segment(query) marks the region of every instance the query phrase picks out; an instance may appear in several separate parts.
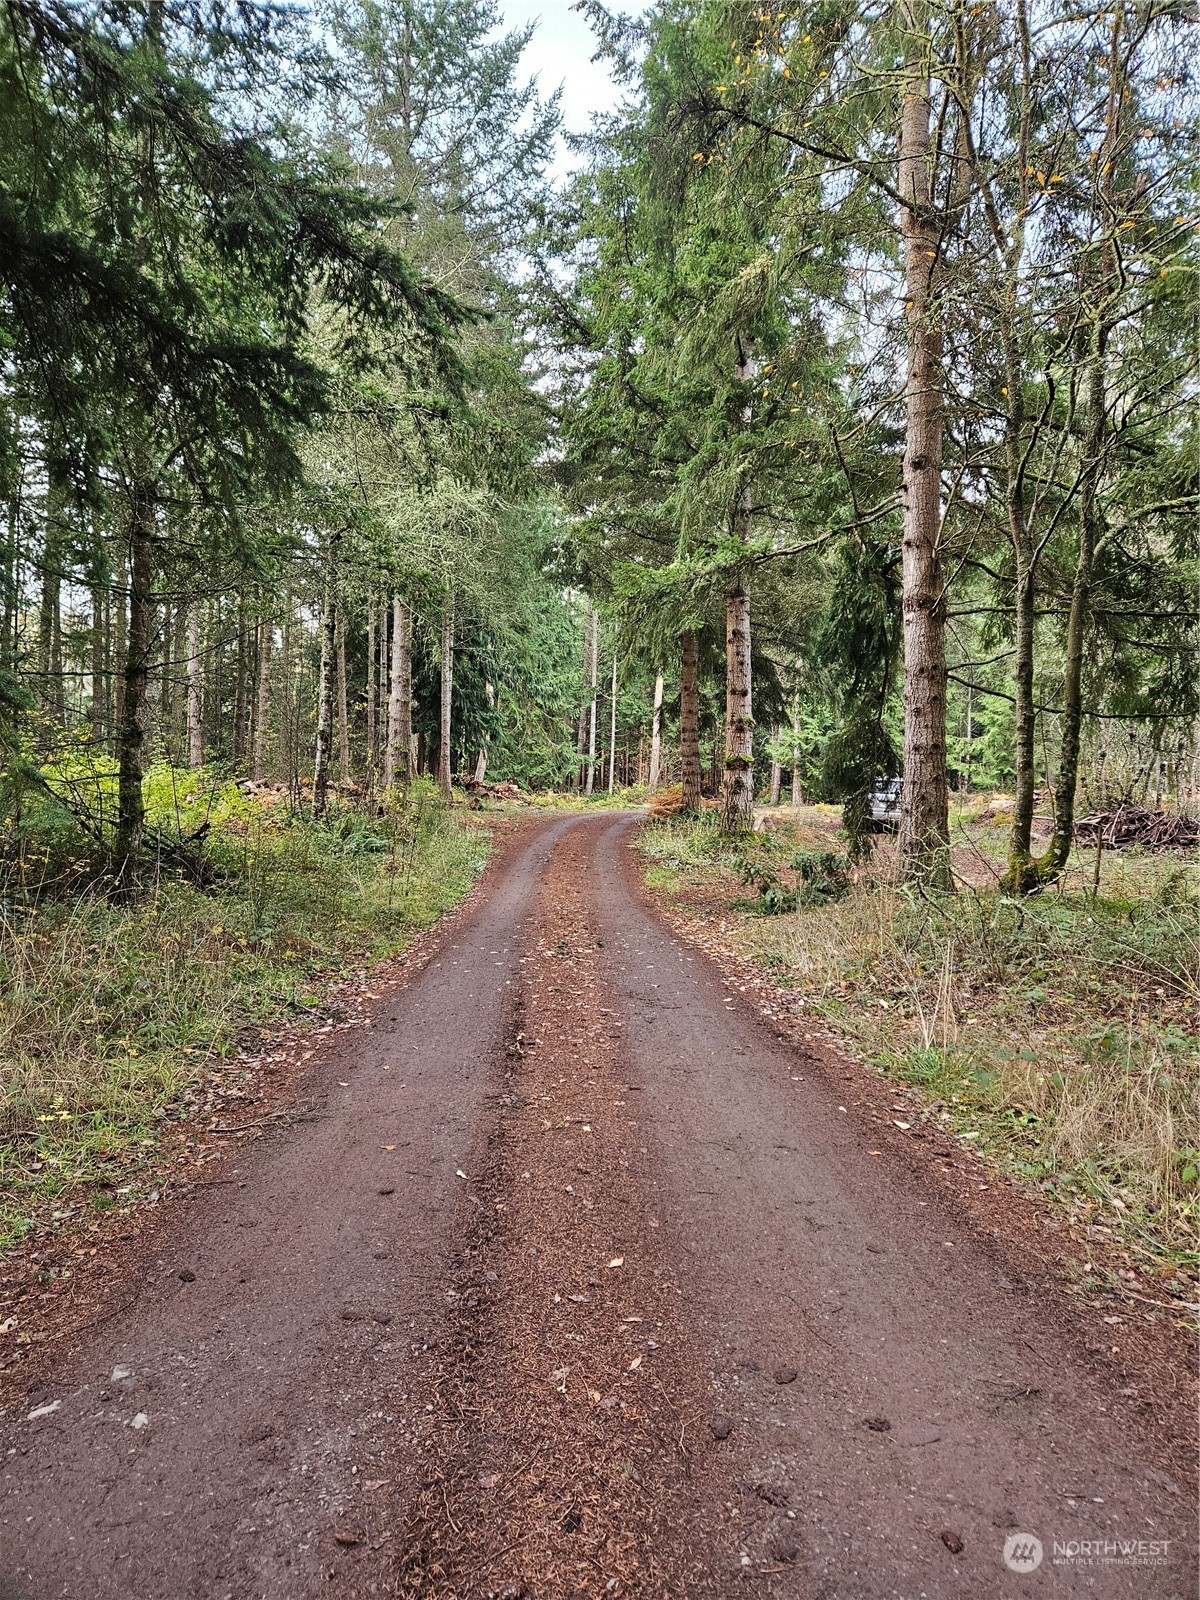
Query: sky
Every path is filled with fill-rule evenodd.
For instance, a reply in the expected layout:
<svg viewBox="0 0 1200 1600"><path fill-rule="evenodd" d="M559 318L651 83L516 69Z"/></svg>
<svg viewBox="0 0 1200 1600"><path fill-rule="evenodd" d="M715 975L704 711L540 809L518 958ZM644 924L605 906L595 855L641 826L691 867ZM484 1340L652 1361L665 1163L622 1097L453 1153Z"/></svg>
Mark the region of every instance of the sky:
<svg viewBox="0 0 1200 1600"><path fill-rule="evenodd" d="M562 107L565 127L572 132L585 131L597 111L611 109L618 93L604 63L591 61L597 44L585 19L572 8L571 0L499 0L507 28L516 28L532 21L538 26L521 60L525 76L537 76L543 95L563 86ZM551 171L561 178L570 171L576 159L560 140L559 153ZM627 0L616 8L631 13L640 8Z"/></svg>

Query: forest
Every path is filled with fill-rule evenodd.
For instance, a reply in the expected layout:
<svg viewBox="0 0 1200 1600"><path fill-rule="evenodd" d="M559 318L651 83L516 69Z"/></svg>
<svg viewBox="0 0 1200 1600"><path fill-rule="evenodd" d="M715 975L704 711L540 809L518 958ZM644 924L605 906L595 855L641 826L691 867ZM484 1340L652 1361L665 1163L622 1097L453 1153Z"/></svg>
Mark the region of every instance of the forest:
<svg viewBox="0 0 1200 1600"><path fill-rule="evenodd" d="M769 912L812 900L807 877L912 887L925 906L958 888L1043 905L1090 927L1117 826L1194 842L1200 779L1197 727L1196 215L1190 20L1182 6L778 5L666 0L629 18L590 0L578 6L617 94L556 168L562 94L522 72L533 23L506 30L494 0L330 0L309 10L195 0L8 0L3 11L3 327L0 687L8 1126L17 1146L62 1104L140 1127L148 1098L130 1053L150 1049L176 1094L179 1049L202 1051L345 960L390 949L461 894L487 849L454 818L506 795L546 804L653 801L652 815L694 824ZM1188 972L1179 873L1149 869L1112 892L1159 904L1138 944L1167 943ZM810 819L833 876L789 859L784 799ZM876 834L871 799L897 779L896 840ZM1172 1123L1151 1163L1192 1147ZM154 978L169 955L181 974L168 996Z"/></svg>
<svg viewBox="0 0 1200 1600"><path fill-rule="evenodd" d="M437 1599L684 1595L839 1593L994 1592L998 1570L1032 1571L1079 1502L1103 1529L1191 1555L1178 1515L1185 1328L1195 1326L1200 1148L1195 1096L1200 765L1196 10L1181 0L545 0L131 0L0 0L0 1441L0 1564L24 1594L115 1596L389 1594ZM109 1472L78 1397L111 1368L100 1402L129 1403L127 1467ZM529 65L544 29L584 52L557 76ZM143 1538L149 1496L177 1532ZM579 110L586 80L609 85L599 110ZM871 1464L921 1445L919 1470Z"/></svg>
<svg viewBox="0 0 1200 1600"><path fill-rule="evenodd" d="M10 852L26 857L69 822L122 875L183 838L173 819L147 820L146 786L186 770L284 786L292 808L371 803L413 776L512 780L528 791L682 783L685 810L719 797L726 830L747 829L774 763L811 799L847 804L851 829L876 778L903 773L902 873L945 885L948 794L999 789L1014 796L1006 882L1019 894L1052 882L1069 858L1077 807L1195 802L1195 230L1185 11L1169 5L1091 12L914 6L858 16L832 9L665 5L632 22L590 8L624 98L587 136L565 187L546 178L560 109L519 71L525 37L480 0L330 6L307 17L256 6L18 4L5 9L4 608L0 639ZM1030 841L1036 791L1053 794L1053 836L1040 856Z"/></svg>

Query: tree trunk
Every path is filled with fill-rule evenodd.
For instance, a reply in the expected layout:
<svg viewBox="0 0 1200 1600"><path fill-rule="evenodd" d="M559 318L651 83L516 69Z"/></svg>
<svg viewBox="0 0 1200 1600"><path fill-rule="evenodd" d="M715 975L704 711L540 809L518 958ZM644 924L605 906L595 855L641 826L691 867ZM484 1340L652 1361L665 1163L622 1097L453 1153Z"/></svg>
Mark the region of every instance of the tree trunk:
<svg viewBox="0 0 1200 1600"><path fill-rule="evenodd" d="M239 592L237 610L237 639L233 743L232 752L236 769L242 771L247 748L250 711L249 661L249 622L245 592Z"/></svg>
<svg viewBox="0 0 1200 1600"><path fill-rule="evenodd" d="M369 792L373 790L378 756L378 740L376 710L376 602L373 593L367 600L367 664L366 687L366 772L367 788Z"/></svg>
<svg viewBox="0 0 1200 1600"><path fill-rule="evenodd" d="M687 815L698 814L701 803L701 768L699 726L698 663L698 636L690 630L681 635L680 737L681 743L682 791L681 812Z"/></svg>
<svg viewBox="0 0 1200 1600"><path fill-rule="evenodd" d="M4 549L2 569L3 596L2 626L0 626L0 664L11 671L15 670L17 661L17 636L19 611L18 574L20 563L20 533L19 500L15 495L8 500L7 537Z"/></svg>
<svg viewBox="0 0 1200 1600"><path fill-rule="evenodd" d="M726 701L724 767L722 778L722 832L733 834L752 831L754 820L754 778L750 601L743 572L737 572L726 591ZM735 537L744 544L750 537L753 511L751 486L746 483L738 497L733 520ZM750 341L740 343L735 377L740 384L747 386L758 372ZM742 431L748 431L753 417L748 397L741 411Z"/></svg>
<svg viewBox="0 0 1200 1600"><path fill-rule="evenodd" d="M64 465L52 443L47 464L47 481L46 519L43 544L37 663L40 680L40 700L43 707L60 727L65 720L61 609L62 573L67 545L67 517L70 486Z"/></svg>
<svg viewBox="0 0 1200 1600"><path fill-rule="evenodd" d="M589 684L590 698L589 715L588 758L585 791L588 796L593 794L597 752L598 678L599 633L598 618L593 607L592 617L591 650L589 664Z"/></svg>
<svg viewBox="0 0 1200 1600"><path fill-rule="evenodd" d="M273 639L273 623L265 617L259 623L253 761L253 778L259 782L264 781L266 761L268 730L270 671Z"/></svg>
<svg viewBox="0 0 1200 1600"><path fill-rule="evenodd" d="M411 682L411 609L399 595L393 595L392 626L387 734L384 765L384 786L389 787L396 782L407 784L414 774L411 749L412 713Z"/></svg>
<svg viewBox="0 0 1200 1600"><path fill-rule="evenodd" d="M382 759L376 763L381 767L386 765L386 754L391 705L389 613L394 613L394 600L391 608L385 602L380 605L379 624L377 688L378 703L377 718L377 739L381 748Z"/></svg>
<svg viewBox="0 0 1200 1600"><path fill-rule="evenodd" d="M98 745L104 741L106 729L105 614L103 585L97 580L91 589L91 624L90 661L92 685L92 699L90 716L92 739Z"/></svg>
<svg viewBox="0 0 1200 1600"><path fill-rule="evenodd" d="M1053 832L1050 847L1038 865L1041 881L1052 881L1064 871L1072 848L1083 716L1083 664L1091 601L1092 574L1097 552L1103 543L1099 497L1109 430L1106 372L1108 338L1120 315L1123 300L1115 238L1121 197L1117 189L1118 158L1133 129L1127 128L1129 96L1124 38L1126 8L1113 8L1109 27L1108 84L1104 139L1093 171L1099 192L1092 200L1106 238L1097 261L1096 298L1085 381L1088 426L1084 437L1079 522L1079 545L1067 628L1059 780L1054 796Z"/></svg>
<svg viewBox="0 0 1200 1600"><path fill-rule="evenodd" d="M586 694L591 656L591 631L593 624L594 612L589 599L585 597L583 640L583 659L581 677L581 687L576 734L576 751L577 759L571 787L576 794L582 789L584 782L584 762L587 746L587 733L588 711Z"/></svg>
<svg viewBox="0 0 1200 1600"><path fill-rule="evenodd" d="M488 753L490 737L486 732L481 742L474 773L474 781L478 784L482 784L485 780L488 762ZM494 710L496 702L496 693L495 686L490 682L485 682L485 689L486 700L489 710Z"/></svg>
<svg viewBox="0 0 1200 1600"><path fill-rule="evenodd" d="M648 790L651 794L656 792L660 781L661 771L661 747L662 709L664 694L664 675L660 668L656 674L654 695Z"/></svg>
<svg viewBox="0 0 1200 1600"><path fill-rule="evenodd" d="M399 638L398 726L397 730L396 773L400 780L407 783L414 774L412 670L412 610L406 602L401 602L396 630Z"/></svg>
<svg viewBox="0 0 1200 1600"><path fill-rule="evenodd" d="M753 721L751 699L751 661L750 598L739 581L726 598L726 730L724 771L722 787L722 832L742 833L753 830L754 794Z"/></svg>
<svg viewBox="0 0 1200 1600"><path fill-rule="evenodd" d="M155 758L155 738L161 728L161 698L163 677L168 663L169 651L159 620L158 607L151 601L149 621L149 648L143 716L144 738L142 761L144 769L148 769Z"/></svg>
<svg viewBox="0 0 1200 1600"><path fill-rule="evenodd" d="M389 788L399 779L404 782L407 778L401 739L401 713L402 685L405 674L408 641L406 635L406 619L409 615L407 606L398 594L393 594L386 739L384 752L383 775L384 788ZM383 631L386 638L386 626Z"/></svg>
<svg viewBox="0 0 1200 1600"><path fill-rule="evenodd" d="M187 722L189 767L193 770L201 768L204 762L204 738L202 704L202 665L200 651L200 602L193 602L188 609L187 622Z"/></svg>
<svg viewBox="0 0 1200 1600"><path fill-rule="evenodd" d="M329 767L332 753L335 711L336 645L337 622L336 587L336 536L331 534L328 545L322 614L320 662L317 695L318 716L314 762L313 817L321 817L326 811Z"/></svg>
<svg viewBox="0 0 1200 1600"><path fill-rule="evenodd" d="M1085 473L1080 499L1079 546L1067 628L1058 787L1054 795L1053 833L1049 849L1038 865L1042 882L1051 881L1064 871L1072 849L1083 713L1083 667L1099 516L1098 491L1104 456L1107 412L1106 402L1104 330L1098 328L1088 378L1089 427L1085 445Z"/></svg>
<svg viewBox="0 0 1200 1600"><path fill-rule="evenodd" d="M942 337L934 301L934 276L941 243L930 191L930 101L923 0L909 0L905 24L913 38L902 103L898 173L905 272L908 357L903 495L902 571L904 642L904 764L902 810L898 849L902 879L950 888L945 728L946 711L945 600L940 558L943 403Z"/></svg>
<svg viewBox="0 0 1200 1600"><path fill-rule="evenodd" d="M610 796L614 793L617 721L618 659L614 653L612 669L611 688L610 737L608 769L607 791Z"/></svg>
<svg viewBox="0 0 1200 1600"><path fill-rule="evenodd" d="M777 756L772 758L770 785L770 807L778 807L780 803L782 780L782 766ZM776 748L781 737L781 731L777 726L773 732L772 738Z"/></svg>
<svg viewBox="0 0 1200 1600"><path fill-rule="evenodd" d="M111 645L112 718L111 725L115 730L119 730L124 714L125 670L128 639L128 561L123 551L118 558L112 600L112 614L109 630Z"/></svg>
<svg viewBox="0 0 1200 1600"><path fill-rule="evenodd" d="M1012 892L1023 893L1035 885L1038 876L1031 853L1035 787L1036 711L1034 701L1034 653L1036 614L1035 572L1021 486L1019 424L1011 407L1006 430L1009 481L1008 498L1009 532L1014 554L1014 685L1015 761L1014 807L1009 849L1009 862L1003 885ZM1019 383L1010 370L1010 383Z"/></svg>
<svg viewBox="0 0 1200 1600"><path fill-rule="evenodd" d="M114 845L118 879L130 872L143 840L145 817L143 788L144 716L151 643L152 593L156 523L156 495L153 483L140 477L132 486L131 499L128 626L121 682L121 713L117 735L118 783L118 814Z"/></svg>
<svg viewBox="0 0 1200 1600"><path fill-rule="evenodd" d="M336 625L337 709L339 762L339 781L342 786L349 785L351 777L345 629L344 617L339 608Z"/></svg>
<svg viewBox="0 0 1200 1600"><path fill-rule="evenodd" d="M800 809L804 803L803 788L800 764L801 755L800 746L800 709L798 701L793 709L792 720L793 754L791 801L792 809Z"/></svg>
<svg viewBox="0 0 1200 1600"><path fill-rule="evenodd" d="M454 635L455 623L454 598L452 594L448 597L443 610L441 633L440 706L440 733L438 782L444 796L449 800L452 790L452 700Z"/></svg>

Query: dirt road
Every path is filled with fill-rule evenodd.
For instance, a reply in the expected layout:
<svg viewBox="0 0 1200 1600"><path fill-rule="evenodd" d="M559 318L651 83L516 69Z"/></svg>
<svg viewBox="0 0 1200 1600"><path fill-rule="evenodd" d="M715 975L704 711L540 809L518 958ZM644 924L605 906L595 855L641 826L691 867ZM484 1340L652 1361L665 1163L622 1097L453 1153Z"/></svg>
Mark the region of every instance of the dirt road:
<svg viewBox="0 0 1200 1600"><path fill-rule="evenodd" d="M1011 1252L954 1209L922 1164L858 1104L853 1072L780 1042L695 950L681 944L641 899L629 847L629 817L554 820L500 861L416 978L380 1004L370 1031L329 1045L308 1087L318 1110L248 1149L181 1209L128 1308L83 1336L0 1422L0 1600L300 1600L322 1594L563 1600L614 1595L845 1597L999 1595L1194 1595L1195 1526L1166 1441L1095 1342L1114 1333L1033 1292Z"/></svg>

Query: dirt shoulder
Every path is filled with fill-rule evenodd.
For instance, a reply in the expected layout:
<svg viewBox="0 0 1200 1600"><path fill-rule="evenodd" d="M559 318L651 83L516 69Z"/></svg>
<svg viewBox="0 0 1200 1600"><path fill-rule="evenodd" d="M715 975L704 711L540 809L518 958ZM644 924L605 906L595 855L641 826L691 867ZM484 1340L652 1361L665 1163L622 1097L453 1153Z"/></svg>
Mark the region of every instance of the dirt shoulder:
<svg viewBox="0 0 1200 1600"><path fill-rule="evenodd" d="M187 1203L208 1186L225 1182L229 1165L260 1140L314 1114L314 1075L324 1054L340 1040L372 1027L379 1011L423 969L443 938L479 905L546 819L489 813L484 823L493 837L493 852L482 875L458 907L438 924L417 934L399 955L371 966L356 968L321 989L319 1005L274 1026L246 1028L227 1057L209 1060L199 1071L196 1092L180 1104L156 1148L141 1155L125 1186L83 1184L63 1198L56 1215L38 1215L38 1226L0 1257L0 1406L17 1402L65 1344L129 1305L161 1240L169 1237Z"/></svg>
<svg viewBox="0 0 1200 1600"><path fill-rule="evenodd" d="M899 1083L854 1054L852 1042L813 1018L794 989L771 980L770 974L734 946L728 888L711 885L685 886L668 893L647 884L644 858L632 849L626 867L629 892L721 974L731 1005L803 1054L811 1070L870 1127L872 1143L920 1185L930 1185L1038 1300L1041 1308L1059 1318L1063 1338L1084 1365L1097 1369L1100 1383L1137 1409L1136 1425L1183 1484L1194 1482L1197 1347L1194 1316L1178 1301L1164 1299L1159 1279L1139 1267L1104 1226L1079 1225L1067 1209L1001 1171L982 1153L950 1135L920 1091Z"/></svg>

